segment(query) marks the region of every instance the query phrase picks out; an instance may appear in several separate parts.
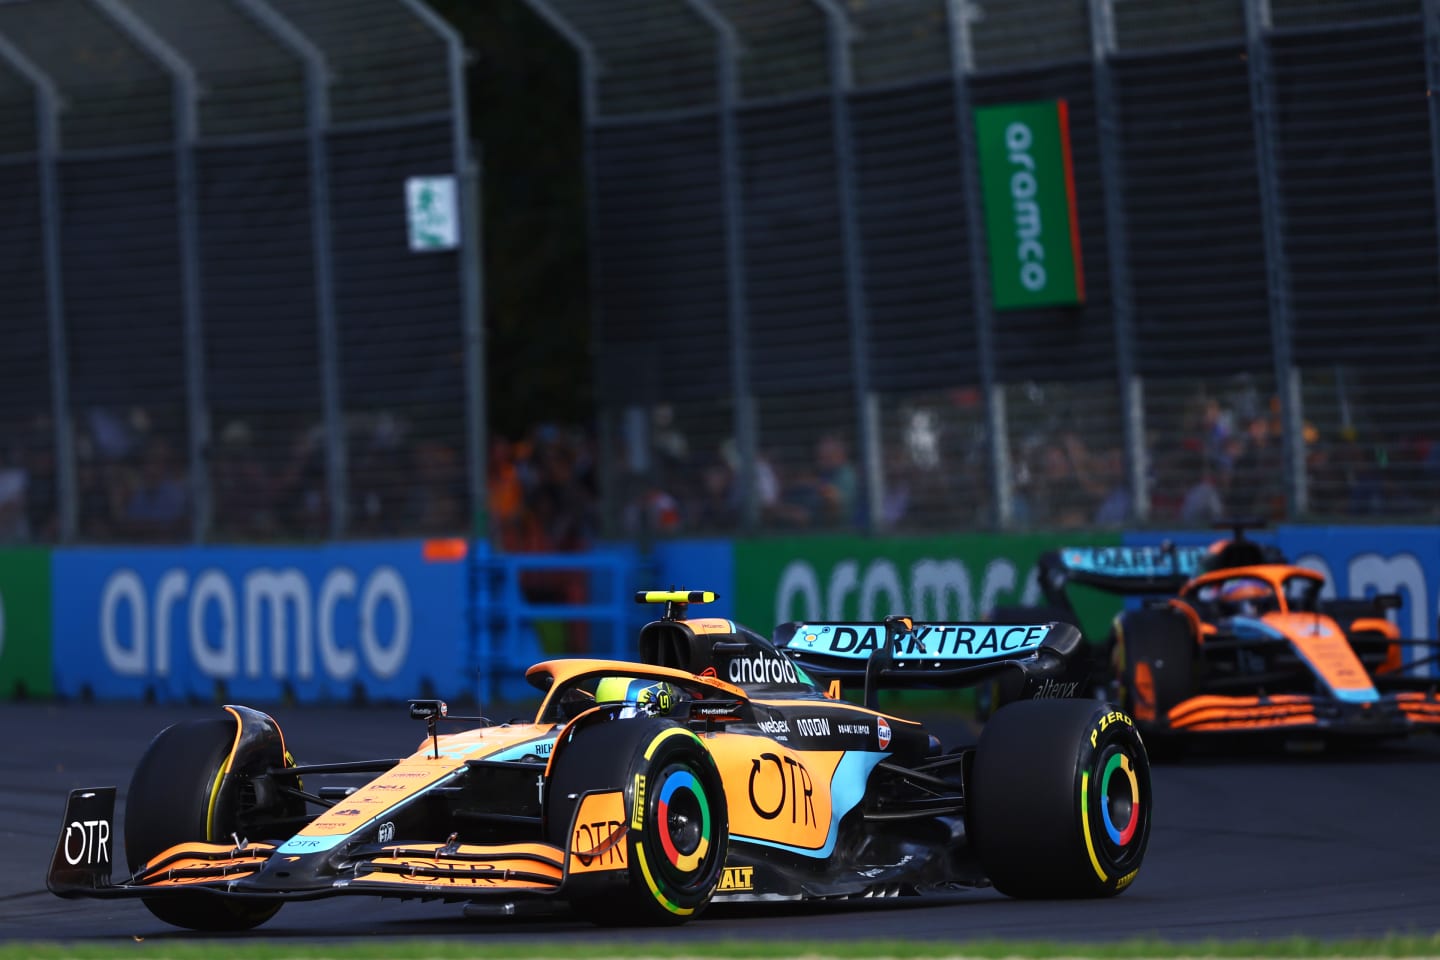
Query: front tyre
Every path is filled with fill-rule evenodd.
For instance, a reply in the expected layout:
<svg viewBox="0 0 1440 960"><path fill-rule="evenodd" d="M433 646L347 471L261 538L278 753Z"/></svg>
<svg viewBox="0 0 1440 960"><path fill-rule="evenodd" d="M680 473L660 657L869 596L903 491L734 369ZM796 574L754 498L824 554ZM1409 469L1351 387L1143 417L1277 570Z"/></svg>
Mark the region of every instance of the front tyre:
<svg viewBox="0 0 1440 960"><path fill-rule="evenodd" d="M981 733L968 792L967 831L982 869L1001 893L1018 898L1074 898L1114 896L1129 886L1139 870L1148 842L1153 801L1147 753L1129 715L1096 700L1020 701L998 710Z"/></svg>
<svg viewBox="0 0 1440 960"><path fill-rule="evenodd" d="M625 872L577 881L569 897L577 914L600 925L673 925L695 918L708 904L719 882L728 852L727 808L722 781L710 753L694 733L670 720L650 719L611 720L580 729L555 759L556 769L549 786L550 807L547 813L547 836L558 845L568 845L571 818L581 796L597 789L624 790L627 818Z"/></svg>
<svg viewBox="0 0 1440 960"><path fill-rule="evenodd" d="M1110 638L1110 657L1117 676L1119 701L1146 733L1167 727L1169 711L1192 694L1193 663L1196 647L1195 640L1188 622L1171 608L1157 608L1125 612L1115 619Z"/></svg>
<svg viewBox="0 0 1440 960"><path fill-rule="evenodd" d="M237 829L235 798L223 794L238 789L223 776L237 737L237 721L228 717L177 723L163 730L149 745L132 776L126 802L125 829L126 858L132 873L165 849L182 842L232 842L231 833ZM143 898L144 905L160 920L176 926L208 932L248 930L273 917L282 904L232 899L206 892L186 892Z"/></svg>
<svg viewBox="0 0 1440 960"><path fill-rule="evenodd" d="M1116 670L1116 694L1120 705L1136 722L1148 742L1151 759L1160 763L1182 755L1184 743L1170 728L1169 715L1172 709L1192 695L1196 644L1190 625L1180 614L1169 607L1124 611L1113 623L1110 640L1110 659Z"/></svg>

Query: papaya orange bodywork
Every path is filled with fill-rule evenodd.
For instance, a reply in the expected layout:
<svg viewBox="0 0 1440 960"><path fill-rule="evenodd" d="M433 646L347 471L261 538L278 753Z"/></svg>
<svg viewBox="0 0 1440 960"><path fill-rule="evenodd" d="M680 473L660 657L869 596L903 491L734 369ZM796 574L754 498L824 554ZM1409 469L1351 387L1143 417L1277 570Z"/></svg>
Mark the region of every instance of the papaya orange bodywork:
<svg viewBox="0 0 1440 960"><path fill-rule="evenodd" d="M510 888L525 890L543 890L559 887L564 875L560 852L550 845L530 843L494 845L461 844L450 848L432 846L400 845L389 848L389 855L377 857L369 862L372 869L355 877L353 883L398 884L421 886Z"/></svg>
<svg viewBox="0 0 1440 960"><path fill-rule="evenodd" d="M706 742L726 785L747 784L747 796L727 796L727 815L732 835L773 839L798 848L816 850L826 845L832 824L831 781L844 751L797 751L768 738L738 735L717 735Z"/></svg>
<svg viewBox="0 0 1440 960"><path fill-rule="evenodd" d="M1167 716L1172 729L1197 731L1223 729L1255 729L1268 727L1312 724L1316 721L1313 698L1301 695L1281 695L1270 697L1238 697L1211 695L1202 695L1185 700L1171 709Z"/></svg>
<svg viewBox="0 0 1440 960"><path fill-rule="evenodd" d="M1129 705L1135 719L1146 721L1154 720L1156 716L1156 705L1152 669L1148 662L1136 662L1134 676L1134 703Z"/></svg>
<svg viewBox="0 0 1440 960"><path fill-rule="evenodd" d="M1373 691L1373 685L1366 670L1354 652L1346 636L1332 619L1322 615L1303 613L1267 613L1262 621L1279 630L1302 655L1318 675L1337 693Z"/></svg>
<svg viewBox="0 0 1440 960"><path fill-rule="evenodd" d="M592 793L584 798L575 817L574 830L567 853L568 869L572 874L608 870L623 869L627 867L625 836L629 828L623 792L613 791L604 793Z"/></svg>

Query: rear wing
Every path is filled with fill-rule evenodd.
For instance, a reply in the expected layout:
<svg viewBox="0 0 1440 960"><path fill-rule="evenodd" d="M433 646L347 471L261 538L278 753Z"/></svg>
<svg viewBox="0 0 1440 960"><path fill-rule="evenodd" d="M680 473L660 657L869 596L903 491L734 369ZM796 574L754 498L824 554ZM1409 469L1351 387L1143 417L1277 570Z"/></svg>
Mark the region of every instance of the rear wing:
<svg viewBox="0 0 1440 960"><path fill-rule="evenodd" d="M1115 594L1130 596L1173 594L1201 571L1209 549L1204 546L1177 546L1169 543L1152 546L1064 547L1042 553L1038 560L1039 583L1049 603L1069 607L1063 591L1068 583L1081 584Z"/></svg>
<svg viewBox="0 0 1440 960"><path fill-rule="evenodd" d="M1088 668L1079 628L1067 623L1000 624L983 622L915 623L910 617L890 616L879 622L792 622L779 625L773 638L776 647L815 677L846 686L864 685L865 704L874 708L879 689L965 687L998 678L1009 693L1005 701L1023 697L1074 696L1082 692Z"/></svg>

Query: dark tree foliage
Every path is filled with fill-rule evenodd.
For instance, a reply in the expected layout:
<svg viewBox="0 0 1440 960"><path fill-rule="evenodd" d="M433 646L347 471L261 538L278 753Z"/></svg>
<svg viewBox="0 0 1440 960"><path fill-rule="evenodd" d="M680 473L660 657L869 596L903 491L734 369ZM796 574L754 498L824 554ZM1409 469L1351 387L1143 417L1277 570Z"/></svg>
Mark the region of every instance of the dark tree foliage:
<svg viewBox="0 0 1440 960"><path fill-rule="evenodd" d="M482 159L488 394L491 431L517 437L538 420L590 423L593 408L589 313L585 182L579 64L570 47L519 0L430 0L432 6L460 31L469 52L468 95L471 136Z"/></svg>

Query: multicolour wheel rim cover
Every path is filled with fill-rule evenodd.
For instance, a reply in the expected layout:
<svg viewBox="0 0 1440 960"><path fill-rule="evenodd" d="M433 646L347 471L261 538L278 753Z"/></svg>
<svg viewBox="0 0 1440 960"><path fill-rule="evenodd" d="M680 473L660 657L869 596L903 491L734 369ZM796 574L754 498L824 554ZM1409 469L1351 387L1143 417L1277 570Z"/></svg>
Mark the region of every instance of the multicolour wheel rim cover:
<svg viewBox="0 0 1440 960"><path fill-rule="evenodd" d="M1109 839L1118 847L1127 847L1134 838L1139 821L1141 800L1138 779L1127 754L1118 752L1111 755L1102 774L1101 793L1101 810L1103 822ZM1112 817L1110 797L1112 780L1117 771L1123 772L1129 790L1128 820L1123 827L1117 827Z"/></svg>
<svg viewBox="0 0 1440 960"><path fill-rule="evenodd" d="M711 817L704 789L693 773L688 770L678 769L669 772L659 792L657 813L661 846L670 864L683 873L693 872L700 866L710 846L711 826ZM695 800L700 812L699 842L691 853L682 853L676 846L669 825L670 806L679 791L687 791Z"/></svg>

